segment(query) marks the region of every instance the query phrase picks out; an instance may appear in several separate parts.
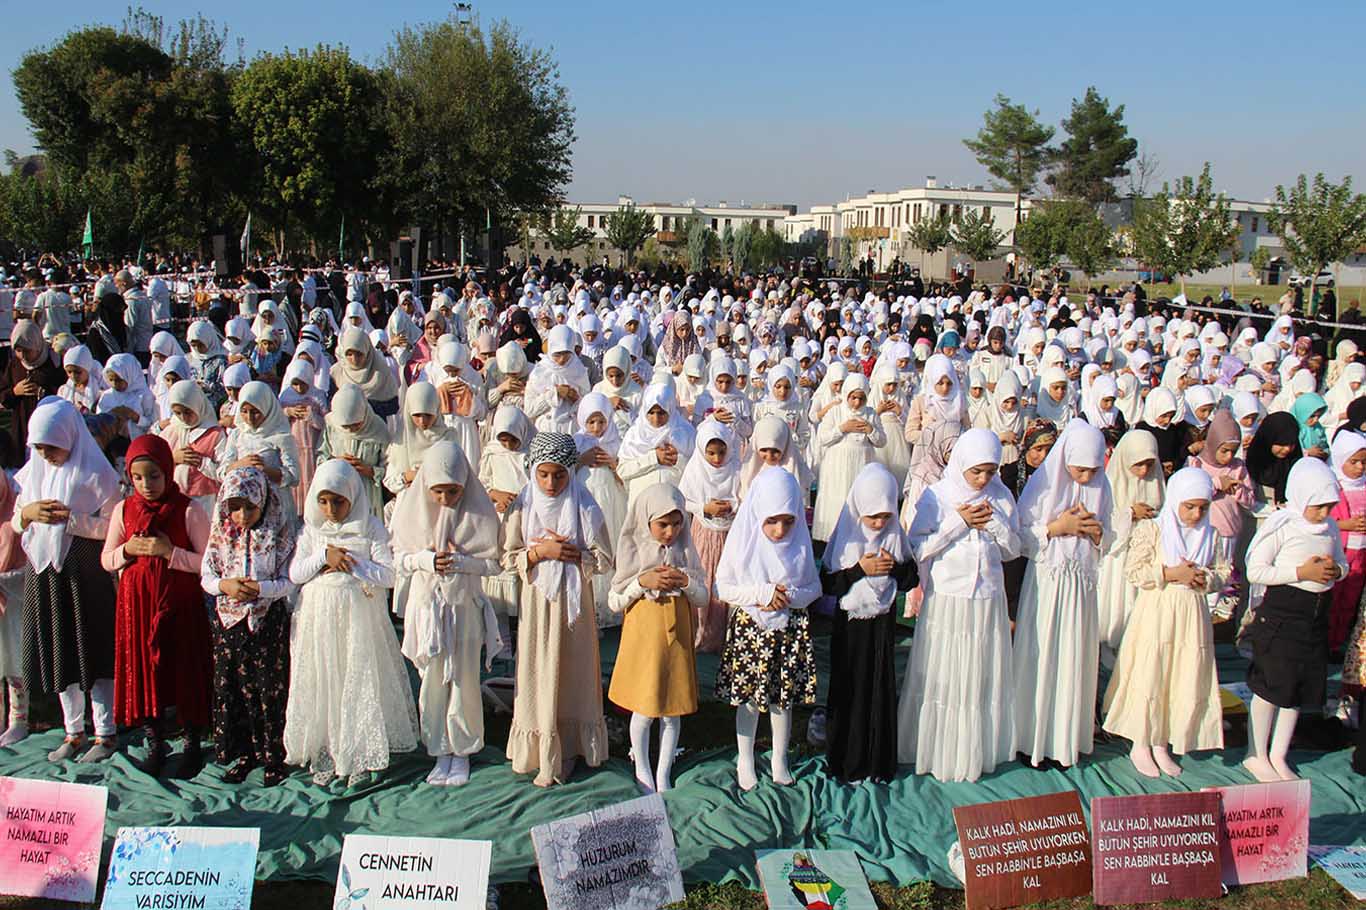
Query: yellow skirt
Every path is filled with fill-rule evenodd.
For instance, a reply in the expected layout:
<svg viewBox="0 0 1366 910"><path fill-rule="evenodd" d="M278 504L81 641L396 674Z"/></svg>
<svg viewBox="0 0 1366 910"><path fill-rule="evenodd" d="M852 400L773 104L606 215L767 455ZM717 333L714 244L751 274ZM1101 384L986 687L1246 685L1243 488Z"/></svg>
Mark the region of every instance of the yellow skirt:
<svg viewBox="0 0 1366 910"><path fill-rule="evenodd" d="M620 644L609 688L609 700L626 710L652 717L671 717L695 713L698 707L698 687L695 663L693 617L688 600L680 595L673 595L659 600L641 598L628 609L623 623Z"/></svg>

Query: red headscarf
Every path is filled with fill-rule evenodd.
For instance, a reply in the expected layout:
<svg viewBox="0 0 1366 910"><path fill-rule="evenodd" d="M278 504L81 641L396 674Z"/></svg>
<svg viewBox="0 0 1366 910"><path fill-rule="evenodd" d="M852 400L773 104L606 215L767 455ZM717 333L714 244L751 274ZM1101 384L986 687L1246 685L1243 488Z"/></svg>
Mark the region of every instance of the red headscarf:
<svg viewBox="0 0 1366 910"><path fill-rule="evenodd" d="M130 469L136 460L147 459L157 465L164 475L166 484L163 494L158 500L150 501L136 493L128 498L124 509L125 531L128 537L164 531L165 522L172 516L184 510L190 501L173 479L174 465L172 451L168 443L160 437L150 434L144 434L130 444L125 457L126 470Z"/></svg>

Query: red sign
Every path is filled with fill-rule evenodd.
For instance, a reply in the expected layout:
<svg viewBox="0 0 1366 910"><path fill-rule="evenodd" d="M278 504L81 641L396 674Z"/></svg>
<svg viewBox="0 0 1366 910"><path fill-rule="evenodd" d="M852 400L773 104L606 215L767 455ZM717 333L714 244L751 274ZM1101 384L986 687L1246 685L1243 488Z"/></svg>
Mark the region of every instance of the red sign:
<svg viewBox="0 0 1366 910"><path fill-rule="evenodd" d="M954 816L964 860L967 910L995 910L1046 901L1083 896L1090 892L1092 877L1090 841L1079 796L1075 791L954 808Z"/></svg>
<svg viewBox="0 0 1366 910"><path fill-rule="evenodd" d="M1173 899L1212 899L1222 896L1219 832L1220 818L1220 796L1216 791L1132 796L1098 797L1092 800L1092 821L1095 842L1094 865L1094 902L1099 905L1133 904Z"/></svg>

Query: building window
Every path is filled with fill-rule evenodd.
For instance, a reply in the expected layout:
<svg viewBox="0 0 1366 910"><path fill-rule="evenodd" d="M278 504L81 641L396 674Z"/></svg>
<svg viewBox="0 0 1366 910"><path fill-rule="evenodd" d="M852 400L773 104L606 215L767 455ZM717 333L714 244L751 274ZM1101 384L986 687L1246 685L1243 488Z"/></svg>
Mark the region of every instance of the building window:
<svg viewBox="0 0 1366 910"><path fill-rule="evenodd" d="M774 219L768 219L766 222L766 226L768 230L773 230L775 223Z"/></svg>
<svg viewBox="0 0 1366 910"><path fill-rule="evenodd" d="M609 216L610 215L604 214L599 217L599 224L600 228L604 230L608 228Z"/></svg>
<svg viewBox="0 0 1366 910"><path fill-rule="evenodd" d="M961 220L962 214L962 204L956 204L953 208L953 220L956 222Z"/></svg>
<svg viewBox="0 0 1366 910"><path fill-rule="evenodd" d="M726 218L724 221L724 226L728 228L732 226L732 222L730 218Z"/></svg>
<svg viewBox="0 0 1366 910"><path fill-rule="evenodd" d="M594 222L595 216L591 215L587 215L587 227L591 229L594 227Z"/></svg>
<svg viewBox="0 0 1366 910"><path fill-rule="evenodd" d="M921 219L921 203L915 203L913 209L913 223L919 223Z"/></svg>
<svg viewBox="0 0 1366 910"><path fill-rule="evenodd" d="M1259 220L1258 216L1251 216L1251 229L1252 233L1257 233L1259 226Z"/></svg>
<svg viewBox="0 0 1366 910"><path fill-rule="evenodd" d="M982 215L983 219L987 219L990 215L990 206L982 206Z"/></svg>
<svg viewBox="0 0 1366 910"><path fill-rule="evenodd" d="M711 226L712 230L717 230L718 224L718 218L711 218Z"/></svg>

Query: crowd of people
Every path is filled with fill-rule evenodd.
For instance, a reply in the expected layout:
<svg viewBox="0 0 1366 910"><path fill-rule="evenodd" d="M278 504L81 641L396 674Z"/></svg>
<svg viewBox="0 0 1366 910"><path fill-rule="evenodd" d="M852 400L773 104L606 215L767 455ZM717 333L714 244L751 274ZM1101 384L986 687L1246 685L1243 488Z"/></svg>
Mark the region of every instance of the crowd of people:
<svg viewBox="0 0 1366 910"><path fill-rule="evenodd" d="M499 655L516 663L508 757L514 770L548 787L608 758L599 639L605 626L622 626L606 698L627 713L635 778L643 792L669 791L684 718L699 709L698 652L720 654L714 698L735 707L738 787L757 786L755 742L761 714L769 716L772 782L787 785L794 710L818 699L812 611L831 611L827 772L840 781L889 781L900 766L947 781L973 781L1007 761L1074 766L1092 751L1099 730L1130 741L1133 767L1148 778L1182 773L1178 755L1225 747L1214 626L1231 622L1250 667L1248 774L1261 782L1295 778L1287 756L1300 713L1328 711L1328 668L1343 663L1337 717L1356 726L1366 652L1366 362L1355 344L1285 315L1263 323L1154 305L1132 290L1111 298L982 286L962 294L765 274L637 272L534 263L437 279L416 295L380 265L260 272L228 292L160 267L34 268L0 302L11 345L0 382L7 420L0 506L0 662L8 703L7 748L28 736L31 699L57 696L66 734L51 761L100 762L142 734L145 772L191 778L204 767L206 735L230 782L260 769L267 786L301 766L320 783L384 771L393 754L425 749L433 786L463 786L486 740L481 675ZM898 681L893 651L900 618L916 618L908 665Z"/></svg>

